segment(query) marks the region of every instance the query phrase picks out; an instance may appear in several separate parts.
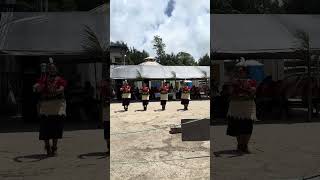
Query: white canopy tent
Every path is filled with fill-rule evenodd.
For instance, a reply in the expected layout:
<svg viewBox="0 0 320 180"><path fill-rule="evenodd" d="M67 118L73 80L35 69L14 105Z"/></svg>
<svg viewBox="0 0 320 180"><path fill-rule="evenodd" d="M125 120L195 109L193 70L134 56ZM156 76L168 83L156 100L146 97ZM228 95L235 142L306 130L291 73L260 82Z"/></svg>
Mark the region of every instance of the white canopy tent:
<svg viewBox="0 0 320 180"><path fill-rule="evenodd" d="M247 66L245 67L250 66L264 66L264 64L257 62L259 61L251 60L244 60L236 64L236 66Z"/></svg>
<svg viewBox="0 0 320 180"><path fill-rule="evenodd" d="M210 78L210 67L208 66L168 66L156 65L158 66L150 65L143 65L139 64L141 65L134 65L120 66L114 67L116 66L111 66L111 68L110 75L111 79L206 79Z"/></svg>

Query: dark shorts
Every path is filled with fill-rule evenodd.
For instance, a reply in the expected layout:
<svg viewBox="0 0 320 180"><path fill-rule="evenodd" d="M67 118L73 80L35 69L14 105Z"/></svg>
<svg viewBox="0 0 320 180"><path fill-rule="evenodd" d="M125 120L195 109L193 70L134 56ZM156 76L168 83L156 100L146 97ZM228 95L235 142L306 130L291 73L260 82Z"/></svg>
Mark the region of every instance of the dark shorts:
<svg viewBox="0 0 320 180"><path fill-rule="evenodd" d="M143 105L148 105L149 104L149 100L142 100Z"/></svg>
<svg viewBox="0 0 320 180"><path fill-rule="evenodd" d="M161 105L166 105L167 100L161 100Z"/></svg>
<svg viewBox="0 0 320 180"><path fill-rule="evenodd" d="M110 138L110 121L104 121L103 125L104 129L104 139L109 140Z"/></svg>
<svg viewBox="0 0 320 180"><path fill-rule="evenodd" d="M63 124L65 117L66 116L60 116L56 115L58 116L41 116L40 122L39 139L40 140L59 139L61 139L63 135Z"/></svg>
<svg viewBox="0 0 320 180"><path fill-rule="evenodd" d="M124 106L128 106L130 103L130 99L128 98L124 98L122 101L122 105Z"/></svg>
<svg viewBox="0 0 320 180"><path fill-rule="evenodd" d="M189 100L187 99L181 99L181 104L184 105L188 105L189 104Z"/></svg>
<svg viewBox="0 0 320 180"><path fill-rule="evenodd" d="M244 135L248 135L252 134L253 128L253 120L247 119L242 119L240 120L232 117L228 117L227 119L228 123L227 131L227 135L235 137L235 136Z"/></svg>

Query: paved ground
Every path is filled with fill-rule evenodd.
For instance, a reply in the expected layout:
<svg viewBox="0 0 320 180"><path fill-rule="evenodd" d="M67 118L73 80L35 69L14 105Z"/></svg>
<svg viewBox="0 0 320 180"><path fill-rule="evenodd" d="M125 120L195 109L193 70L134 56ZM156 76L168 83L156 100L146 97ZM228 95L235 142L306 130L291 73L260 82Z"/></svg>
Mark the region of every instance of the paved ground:
<svg viewBox="0 0 320 180"><path fill-rule="evenodd" d="M225 135L226 130L226 126L211 126L211 154L216 154L211 156L211 171L212 179L217 180L273 180L296 179L303 177L309 177L317 175L317 177L311 180L320 179L320 123L298 123L296 124L260 124L255 125L252 139L250 144L252 152L252 154L242 156L234 152L236 144L236 140L230 137Z"/></svg>
<svg viewBox="0 0 320 180"><path fill-rule="evenodd" d="M161 179L209 179L210 175L210 159L209 155L210 149L210 141L204 141L193 142L187 141L181 141L181 134L169 134L170 127L160 129L166 125L179 124L182 118L193 118L200 119L209 117L210 101L191 101L189 111L180 111L183 108L179 101L168 103L166 111L160 111L161 107L159 102L151 102L146 112L141 111L142 107L141 103L132 103L129 107L129 112L123 112L122 104L116 103L111 105L111 134L116 134L122 132L126 132L139 131L149 129L158 129L139 133L111 135L111 162L110 167L112 180L121 180L130 179L134 180L145 179L152 179L156 180Z"/></svg>
<svg viewBox="0 0 320 180"><path fill-rule="evenodd" d="M59 156L45 159L43 147L42 143L38 139L38 132L22 132L0 133L0 179L3 180L106 180L108 175L107 171L108 157L105 157L103 151L105 151L106 146L103 137L103 130L77 130L65 132L64 137L60 144Z"/></svg>

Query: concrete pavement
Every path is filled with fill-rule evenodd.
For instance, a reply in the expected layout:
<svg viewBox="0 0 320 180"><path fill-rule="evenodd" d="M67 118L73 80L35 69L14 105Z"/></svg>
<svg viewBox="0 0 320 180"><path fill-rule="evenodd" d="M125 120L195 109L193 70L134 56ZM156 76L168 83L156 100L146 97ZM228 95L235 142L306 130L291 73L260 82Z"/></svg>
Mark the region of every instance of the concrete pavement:
<svg viewBox="0 0 320 180"><path fill-rule="evenodd" d="M166 111L161 111L160 102L151 102L147 111L142 111L142 103L132 103L129 107L129 111L124 112L120 103L111 104L111 135L111 152L111 180L123 180L130 179L134 180L185 179L210 179L210 170L209 172L210 160L209 154L210 148L210 141L182 141L181 134L169 134L170 125L180 124L182 119L188 118L195 119L209 118L210 101L191 101L189 111L182 111L183 107L179 101L168 102ZM151 130L140 133L122 134L117 133L138 131L142 130ZM168 126L164 128L161 127Z"/></svg>
<svg viewBox="0 0 320 180"><path fill-rule="evenodd" d="M104 151L106 151L106 145L103 138L103 130L74 130L76 131L65 131L63 140L59 144L59 155L56 157L45 158L45 153L42 142L38 141L38 132L23 132L1 133L0 136L0 179L3 180L80 180L104 180L108 179L109 175L107 171L109 157L106 157Z"/></svg>
<svg viewBox="0 0 320 180"><path fill-rule="evenodd" d="M240 155L234 152L236 145L236 141L233 137L226 136L226 126L211 126L211 178L215 180L279 180L300 179L303 177L309 177L316 176L312 180L320 179L320 142L319 138L320 132L320 123L297 123L295 124L257 124L254 126L254 130L250 144L252 154Z"/></svg>

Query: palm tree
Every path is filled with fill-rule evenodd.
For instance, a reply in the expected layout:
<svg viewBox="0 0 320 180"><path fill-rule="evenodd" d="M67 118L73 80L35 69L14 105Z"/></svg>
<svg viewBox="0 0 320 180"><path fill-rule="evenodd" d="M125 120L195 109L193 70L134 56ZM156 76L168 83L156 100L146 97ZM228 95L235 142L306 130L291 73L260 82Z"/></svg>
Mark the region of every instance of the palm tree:
<svg viewBox="0 0 320 180"><path fill-rule="evenodd" d="M137 70L137 74L136 78L139 82L139 80L142 81L144 79L140 71Z"/></svg>
<svg viewBox="0 0 320 180"><path fill-rule="evenodd" d="M99 61L106 62L108 62L109 54L109 43L100 41L98 36L97 35L92 29L92 28L86 25L84 27L84 40L82 46L82 47L85 51L86 54L94 58Z"/></svg>
<svg viewBox="0 0 320 180"><path fill-rule="evenodd" d="M95 77L96 89L98 89L97 75L96 68L96 62L102 62L104 68L103 69L102 74L103 72L103 78L107 73L108 77L106 78L107 84L110 84L109 76L110 72L110 63L109 58L110 60L109 53L109 45L110 44L105 41L101 41L95 32L91 28L91 27L85 25L84 28L83 41L82 45L81 45L84 51L83 55L85 56L89 56L91 58L95 60L94 66L95 70ZM103 105L101 95L98 98L98 94L96 91L96 99L100 100L99 104L99 108L100 112L99 111L100 119L104 118L103 117ZM110 88L107 88L107 99L110 99Z"/></svg>

